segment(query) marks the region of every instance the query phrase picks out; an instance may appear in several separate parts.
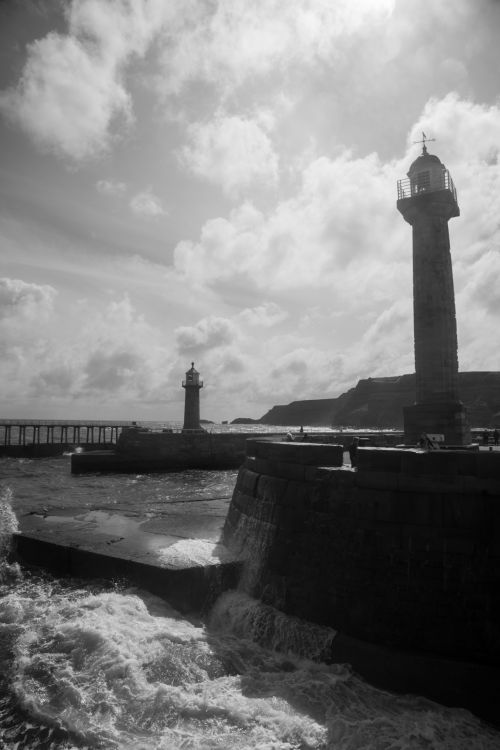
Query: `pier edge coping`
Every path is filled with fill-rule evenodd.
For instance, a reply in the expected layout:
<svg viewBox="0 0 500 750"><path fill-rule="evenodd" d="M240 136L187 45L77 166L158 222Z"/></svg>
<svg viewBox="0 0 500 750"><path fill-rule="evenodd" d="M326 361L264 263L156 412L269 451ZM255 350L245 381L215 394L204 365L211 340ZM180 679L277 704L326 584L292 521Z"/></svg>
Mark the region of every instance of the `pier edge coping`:
<svg viewBox="0 0 500 750"><path fill-rule="evenodd" d="M491 493L496 494L500 488L500 452L463 449L450 449L426 450L417 448L361 447L357 449L355 472L359 474L397 474L418 479L426 477L436 478L443 484L467 484L466 477L472 477L481 480L489 480ZM323 468L350 468L343 464L343 446L339 444L286 441L269 441L257 439L248 439L246 445L246 458L266 462L270 469L274 466L278 473L281 464L293 464L297 466Z"/></svg>

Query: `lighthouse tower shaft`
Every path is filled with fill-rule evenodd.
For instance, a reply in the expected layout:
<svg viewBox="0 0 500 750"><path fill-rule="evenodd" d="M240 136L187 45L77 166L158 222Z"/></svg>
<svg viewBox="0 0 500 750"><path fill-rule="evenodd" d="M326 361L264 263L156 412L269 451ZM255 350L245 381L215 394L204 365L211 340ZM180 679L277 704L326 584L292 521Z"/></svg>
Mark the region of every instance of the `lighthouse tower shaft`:
<svg viewBox="0 0 500 750"><path fill-rule="evenodd" d="M404 410L405 444L416 444L422 433L441 434L448 445L462 445L469 441L464 408L459 399L458 386L458 361L457 330L453 278L448 227L449 219L460 215L455 190L450 176L437 157L428 154L424 148L424 154L415 161L408 174L409 179L398 183L398 210L412 227L413 251L414 342L416 381L416 404Z"/></svg>
<svg viewBox="0 0 500 750"><path fill-rule="evenodd" d="M183 431L203 431L200 422L200 390L203 386L203 381L200 381L199 374L194 368L194 363L192 363L191 369L187 371L185 380L182 382L182 386L185 390L185 399L184 418Z"/></svg>
<svg viewBox="0 0 500 750"><path fill-rule="evenodd" d="M453 278L448 227L448 218L455 214L451 203L439 201L434 198L430 201L420 201L417 206L413 205L403 215L413 226L413 275L414 337L416 380L416 401L431 403L458 402L458 350Z"/></svg>

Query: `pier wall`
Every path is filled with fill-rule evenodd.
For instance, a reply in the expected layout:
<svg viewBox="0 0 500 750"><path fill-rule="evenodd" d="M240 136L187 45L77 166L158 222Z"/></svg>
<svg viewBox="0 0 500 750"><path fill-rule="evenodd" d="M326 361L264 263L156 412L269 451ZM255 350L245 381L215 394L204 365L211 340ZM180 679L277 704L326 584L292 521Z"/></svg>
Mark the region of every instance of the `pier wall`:
<svg viewBox="0 0 500 750"><path fill-rule="evenodd" d="M289 614L333 627L346 636L389 647L430 653L487 664L500 665L500 454L487 452L435 451L359 448L356 470L342 464L340 446L335 458L333 446L248 441L247 456L239 474L224 529L224 542L248 558L242 585L248 593Z"/></svg>
<svg viewBox="0 0 500 750"><path fill-rule="evenodd" d="M75 451L78 446L81 450L105 451L110 452L113 446L108 443L100 443L84 444L82 447L72 443L55 443L30 443L23 445L0 446L0 457L9 458L27 458L31 459L38 458L61 457L65 454Z"/></svg>
<svg viewBox="0 0 500 750"><path fill-rule="evenodd" d="M105 471L114 472L145 473L156 471L172 471L186 469L223 469L238 468L246 457L246 442L249 437L255 437L255 433L223 433L191 432L181 433L159 432L140 429L127 429L122 432L115 451L93 451L71 455L71 472L76 473ZM276 435L267 433L260 437L269 440L276 439Z"/></svg>
<svg viewBox="0 0 500 750"><path fill-rule="evenodd" d="M42 538L36 535L18 532L14 537L14 553L13 558L24 565L41 566L55 574L74 578L122 581L126 580L168 600L172 605L183 613L192 612L201 613L206 611L212 606L218 595L229 588L234 588L240 573L240 566L238 562L218 563L207 565L186 564L180 567L143 562L125 554L104 554L88 548L89 542L83 537L80 544L67 544Z"/></svg>

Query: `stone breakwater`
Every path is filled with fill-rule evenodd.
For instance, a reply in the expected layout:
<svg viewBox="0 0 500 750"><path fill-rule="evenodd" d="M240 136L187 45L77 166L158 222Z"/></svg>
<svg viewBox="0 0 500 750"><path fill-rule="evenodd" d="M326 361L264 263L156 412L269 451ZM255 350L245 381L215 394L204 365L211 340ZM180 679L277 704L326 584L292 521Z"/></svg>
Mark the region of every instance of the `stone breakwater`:
<svg viewBox="0 0 500 750"><path fill-rule="evenodd" d="M246 463L241 467L224 529L224 542L247 558L242 585L248 593L285 612L333 628L348 637L390 648L493 667L498 678L500 663L500 454L454 450L432 451L360 448L356 469L342 464L342 446L248 441Z"/></svg>
<svg viewBox="0 0 500 750"><path fill-rule="evenodd" d="M237 468L245 461L247 440L258 438L262 440L281 440L285 436L283 432L277 433L234 432L222 433L200 431L176 432L153 430L145 428L124 428L121 433L115 450L73 453L71 457L71 473L106 472L142 473L173 471L188 469L208 469L212 470ZM314 433L304 436L297 432L295 439L326 443L336 443L343 439L347 445L352 441L352 434ZM361 435L360 440L384 441L401 439L401 434L370 433L369 439L364 433L356 433Z"/></svg>
<svg viewBox="0 0 500 750"><path fill-rule="evenodd" d="M239 468L245 457L246 440L256 433L209 433L205 431L180 433L129 428L122 432L115 451L93 451L71 454L71 473L100 472L145 473L152 472L174 471L186 469L220 469ZM272 439L272 435L263 433L262 438Z"/></svg>

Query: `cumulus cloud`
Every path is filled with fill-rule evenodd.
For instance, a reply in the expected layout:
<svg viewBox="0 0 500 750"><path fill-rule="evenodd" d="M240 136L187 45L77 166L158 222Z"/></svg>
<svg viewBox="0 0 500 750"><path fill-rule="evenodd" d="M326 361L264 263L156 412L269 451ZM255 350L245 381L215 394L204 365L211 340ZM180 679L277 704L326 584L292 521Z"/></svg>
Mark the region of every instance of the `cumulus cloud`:
<svg viewBox="0 0 500 750"><path fill-rule="evenodd" d="M175 248L174 261L177 272L200 284L216 286L242 277L268 295L280 291L330 287L332 293L338 296L338 302L344 302L353 296L361 300L378 269L392 254L404 232L395 212L395 185L398 171L395 165L385 165L373 154L361 159L353 158L349 152L344 152L335 159L324 157L315 160L304 169L301 187L295 196L279 203L267 216L247 202L230 213L229 217L209 220L203 227L198 242L182 242ZM390 269L378 283L386 286L393 273Z"/></svg>
<svg viewBox="0 0 500 750"><path fill-rule="evenodd" d="M364 332L356 342L355 346L350 347L346 354L345 370L356 377L359 372L361 377L396 375L414 372L413 317L412 299L409 295L401 297L395 294L393 303L388 299L388 307L380 312L375 314Z"/></svg>
<svg viewBox="0 0 500 750"><path fill-rule="evenodd" d="M52 312L56 291L53 287L46 285L41 285L25 282L19 279L0 278L0 320L32 321L42 317L44 318Z"/></svg>
<svg viewBox="0 0 500 750"><path fill-rule="evenodd" d="M142 358L137 354L126 349L109 352L100 350L91 354L86 363L85 372L85 388L90 391L97 390L115 391L140 374L143 368Z"/></svg>
<svg viewBox="0 0 500 750"><path fill-rule="evenodd" d="M485 369L498 370L497 348L492 344L498 336L497 331L498 312L500 308L500 235L494 246L468 264L463 287L459 288L456 299L458 323L459 347L459 360L460 368L466 370L476 370Z"/></svg>
<svg viewBox="0 0 500 750"><path fill-rule="evenodd" d="M240 410L245 408L240 405L245 403L249 409L256 404L281 404L302 398L323 398L335 395L335 387L345 376L342 359L326 351L314 346L295 347L290 343L288 350L271 352L268 348L260 359L256 362L240 353L241 366L232 373L232 378L223 380L226 400L238 400ZM216 380L223 378L228 365L222 358ZM236 355L231 353L232 359Z"/></svg>
<svg viewBox="0 0 500 750"><path fill-rule="evenodd" d="M491 249L487 251L474 262L470 268L467 281L461 293L467 301L469 307L473 307L476 310L483 311L493 316L497 315L500 309L500 252L498 246L494 250Z"/></svg>
<svg viewBox="0 0 500 750"><path fill-rule="evenodd" d="M42 369L31 383L31 392L37 395L39 394L45 397L60 397L75 396L74 387L77 375L74 370L74 366L63 362L59 362L56 368L48 369Z"/></svg>
<svg viewBox="0 0 500 750"><path fill-rule="evenodd" d="M78 321L78 346L71 340L52 342L52 347L40 359L37 365L37 376L32 379L30 386L31 394L37 397L45 396L58 397L70 395L74 400L91 396L100 400L127 400L132 403L139 399L147 399L160 391L165 382L168 371L168 353L162 344L160 332L152 326L138 313L127 297L111 300L104 309L100 306L90 312L84 321Z"/></svg>
<svg viewBox="0 0 500 750"><path fill-rule="evenodd" d="M178 349L182 352L199 352L208 350L227 345L233 342L237 334L235 326L231 321L225 318L214 316L210 316L200 320L193 326L182 326L177 328L175 332L175 336Z"/></svg>
<svg viewBox="0 0 500 750"><path fill-rule="evenodd" d="M123 82L124 69L133 55L143 55L169 12L159 0L118 0L112 3L104 3L93 0L73 0L66 12L69 33L64 34L53 32L29 45L27 60L21 77L16 87L7 90L0 95L0 110L13 122L21 127L41 148L78 161L101 154L108 148L112 140L115 122L129 123L132 116L131 100Z"/></svg>
<svg viewBox="0 0 500 750"><path fill-rule="evenodd" d="M54 309L57 293L54 287L26 282L20 279L1 278L0 285L0 380L3 385L3 396L6 405L20 397L24 398L27 391L27 383L34 373L38 373L50 351L49 336L50 327L54 319Z"/></svg>
<svg viewBox="0 0 500 750"><path fill-rule="evenodd" d="M256 119L247 119L237 116L218 116L214 120L204 123L195 123L188 127L188 143L181 152L181 159L184 165L196 175L221 187L228 194L237 194L254 183L270 186L274 185L277 179L278 167L278 160L268 135Z"/></svg>
<svg viewBox="0 0 500 750"><path fill-rule="evenodd" d="M299 0L285 5L278 0L262 3L255 0L220 0L216 4L196 5L191 7L189 22L177 26L175 35L169 29L168 42L163 54L164 72L160 86L166 93L179 93L188 82L198 80L208 81L219 87L235 87L251 76L261 76L297 63L309 65L331 61L337 53L338 39L344 36L348 38L366 26L385 22L394 9L395 0L359 0L354 4L348 0L338 0L334 3L324 0Z"/></svg>
<svg viewBox="0 0 500 750"><path fill-rule="evenodd" d="M122 195L126 192L127 188L126 183L118 181L108 180L102 180L96 181L96 188L99 193L103 195L112 196L118 196Z"/></svg>
<svg viewBox="0 0 500 750"><path fill-rule="evenodd" d="M5 92L0 99L1 110L28 134L38 146L78 161L101 153L108 148L111 136L109 130L113 119L121 115L127 122L131 115L130 99L123 86L116 76L116 68L96 55L93 48L73 37L64 37L52 32L45 38L32 43L29 48L29 56L17 88Z"/></svg>
<svg viewBox="0 0 500 750"><path fill-rule="evenodd" d="M260 326L266 328L270 328L285 320L288 316L287 311L283 310L280 306L273 302L266 302L261 305L251 308L246 308L239 313L238 317L240 321L252 326Z"/></svg>
<svg viewBox="0 0 500 750"><path fill-rule="evenodd" d="M150 188L133 196L129 204L132 211L135 215L150 218L155 218L166 214L159 197L154 194Z"/></svg>
<svg viewBox="0 0 500 750"><path fill-rule="evenodd" d="M498 124L500 113L498 105L485 105L461 98L454 91L441 98L432 98L428 100L421 115L408 135L408 141L412 142L420 133L423 128L427 127L436 139L432 151L439 152L444 160L453 160L457 167L461 167L467 171L471 162L483 162L496 165L499 148Z"/></svg>

